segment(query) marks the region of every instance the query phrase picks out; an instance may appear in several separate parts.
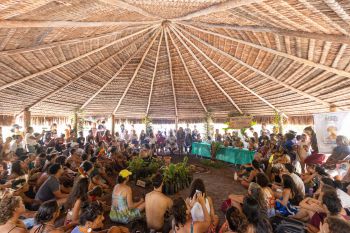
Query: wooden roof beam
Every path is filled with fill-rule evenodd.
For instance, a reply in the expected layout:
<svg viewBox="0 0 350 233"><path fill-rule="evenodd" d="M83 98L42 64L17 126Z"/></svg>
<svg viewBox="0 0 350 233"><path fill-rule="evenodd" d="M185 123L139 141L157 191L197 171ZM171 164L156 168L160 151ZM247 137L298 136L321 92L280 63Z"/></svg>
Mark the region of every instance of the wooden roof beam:
<svg viewBox="0 0 350 233"><path fill-rule="evenodd" d="M242 31L246 31L266 33L272 33L280 35L300 38L306 38L333 42L350 44L350 38L344 35L324 34L302 31L282 29L274 27L251 26L244 26L225 24L215 24L200 22L182 21L181 24L200 27L204 27L210 29L224 29Z"/></svg>
<svg viewBox="0 0 350 233"><path fill-rule="evenodd" d="M217 52L227 57L228 57L238 63L250 69L264 77L269 79L274 82L286 88L295 92L304 97L315 101L325 106L329 107L330 103L327 102L309 94L291 86L261 71L253 67L239 59L222 50L215 47L199 38L198 37L191 34L191 37L205 45L211 48Z"/></svg>
<svg viewBox="0 0 350 233"><path fill-rule="evenodd" d="M182 55L178 47L174 41L170 33L169 32L169 37L175 48L185 69L187 75L194 89L201 104L205 112L208 112L207 109L204 104L197 88L194 82L186 64Z"/></svg>
<svg viewBox="0 0 350 233"><path fill-rule="evenodd" d="M135 56L135 55L139 53L144 46L145 46L149 40L146 40L143 44L143 45L138 48L137 51L128 58L119 69L104 85L89 98L80 108L80 110L83 110L98 94L102 91L114 80L118 77L118 76L124 69ZM154 34L153 36L155 36Z"/></svg>
<svg viewBox="0 0 350 233"><path fill-rule="evenodd" d="M137 35L145 32L155 27L156 26L152 26L145 29L141 30L137 32L121 38L111 42L101 47L79 56L71 59L59 64L46 69L30 75L21 78L17 80L11 82L4 85L0 86L0 90L2 90L22 82L27 81L31 79L47 73L57 69L74 62L93 54L113 45L119 43L119 42L133 37Z"/></svg>
<svg viewBox="0 0 350 233"><path fill-rule="evenodd" d="M341 5L340 3L339 3L335 0L322 0L342 19L342 20L349 25L350 25L350 16L344 9Z"/></svg>
<svg viewBox="0 0 350 233"><path fill-rule="evenodd" d="M193 18L202 16L218 12L224 11L230 9L235 8L246 5L263 2L263 0L230 0L228 1L212 5L206 8L198 10L199 11L192 12L184 16L176 18L171 19L172 21L189 20Z"/></svg>
<svg viewBox="0 0 350 233"><path fill-rule="evenodd" d="M178 117L177 102L175 89L173 75L172 68L172 64L170 52L168 42L167 33L165 33L165 39L167 51L168 62L169 64L169 69L171 81L173 94L174 100L175 114L176 120ZM168 30L168 27L165 29Z"/></svg>
<svg viewBox="0 0 350 233"><path fill-rule="evenodd" d="M138 73L138 72L142 65L148 53L155 41L161 31L160 29L158 32L159 33L156 33L154 37L150 43L141 59L141 60L138 65L135 71L126 88L123 94L119 100L116 107L115 108L113 112L113 114L117 114L116 113L120 106L127 93L131 86Z"/></svg>
<svg viewBox="0 0 350 233"><path fill-rule="evenodd" d="M259 45L246 41L234 38L227 36L214 32L202 29L188 24L184 24L186 26L194 29L198 31L216 36L239 43L245 44L252 47L271 53L280 56L299 62L315 68L321 69L335 74L349 78L350 78L350 72L331 67L311 61L310 60L299 57L269 48ZM180 21L179 24L182 24Z"/></svg>
<svg viewBox="0 0 350 233"><path fill-rule="evenodd" d="M71 28L78 27L105 27L116 26L127 25L125 26L137 25L154 24L161 23L161 20L151 21L108 21L94 22L72 21L32 21L22 20L24 21L16 20L0 20L0 28L41 28L45 27L50 28L58 28L67 27Z"/></svg>
<svg viewBox="0 0 350 233"><path fill-rule="evenodd" d="M145 28L146 25L140 25L138 26L128 27L121 30L115 31L108 33L104 34L100 34L96 36L89 37L85 37L74 39L60 41L49 43L37 45L35 46L22 48L0 51L0 56L6 55L10 55L19 53L23 53L30 52L43 49L46 49L58 46L65 45L74 44L102 38L110 36L112 36L120 34L127 30L139 28Z"/></svg>
<svg viewBox="0 0 350 233"><path fill-rule="evenodd" d="M76 77L70 80L65 84L57 89L51 92L47 95L27 107L28 109L32 109L33 108L42 102L46 100L63 90L69 86L73 83L77 81L93 70L97 68L101 65L111 60L118 54L125 51L126 50L130 47L130 43L119 50L118 51L118 52L112 55L106 59L98 63L82 73ZM144 38L142 38L142 37L137 39L132 43L134 43ZM153 31L151 31L146 34L149 34Z"/></svg>
<svg viewBox="0 0 350 233"><path fill-rule="evenodd" d="M214 78L201 62L196 56L193 52L182 39L177 33L175 30L172 30L172 31L176 36L178 39L188 51L194 59L199 65L202 69L212 81L216 86L227 98L231 103L238 111L239 113L243 114L243 112L229 95L220 85Z"/></svg>
<svg viewBox="0 0 350 233"><path fill-rule="evenodd" d="M159 43L158 46L156 58L154 68L152 77L151 86L148 102L146 111L146 115L150 114L149 113L149 110L151 102L152 95L153 91L155 76L156 76L157 68L159 57L160 49L163 37L164 31L164 29L162 29L162 30Z"/></svg>
<svg viewBox="0 0 350 233"><path fill-rule="evenodd" d="M162 19L162 18L156 15L150 13L139 7L133 5L121 0L98 0L100 1L113 6L118 6L116 7L121 8L128 11L133 11L138 13L144 16L152 18Z"/></svg>
<svg viewBox="0 0 350 233"><path fill-rule="evenodd" d="M175 27L174 30L175 30L190 44L201 54L211 63L221 71L246 90L266 104L273 109L278 112L283 112L277 108L269 102L254 91L245 85L233 76L219 65L214 61L199 48L183 35L182 32L178 31ZM210 48L215 51L219 50L213 46L212 46L208 44L204 44L206 45ZM193 38L192 35L186 32L186 34L187 34Z"/></svg>

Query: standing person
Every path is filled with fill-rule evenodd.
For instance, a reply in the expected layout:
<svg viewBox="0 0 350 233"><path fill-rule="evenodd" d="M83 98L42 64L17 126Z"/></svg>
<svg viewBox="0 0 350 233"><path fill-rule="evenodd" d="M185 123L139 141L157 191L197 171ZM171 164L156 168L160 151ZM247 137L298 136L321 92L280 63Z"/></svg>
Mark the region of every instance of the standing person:
<svg viewBox="0 0 350 233"><path fill-rule="evenodd" d="M185 148L185 152L188 154L190 154L192 149L192 142L193 142L191 133L189 132L190 133L186 133L184 144Z"/></svg>
<svg viewBox="0 0 350 233"><path fill-rule="evenodd" d="M180 155L184 154L183 153L184 144L185 138L185 133L182 127L180 127L178 131L176 133L177 143Z"/></svg>
<svg viewBox="0 0 350 233"><path fill-rule="evenodd" d="M305 171L305 160L311 153L311 144L310 139L308 135L304 133L304 134L301 135L301 138L300 143L298 147L298 156L301 164L302 172L303 174Z"/></svg>
<svg viewBox="0 0 350 233"><path fill-rule="evenodd" d="M147 143L147 139L146 141L147 136L144 130L141 130L140 137L139 136L139 141L141 145L141 146Z"/></svg>
<svg viewBox="0 0 350 233"><path fill-rule="evenodd" d="M23 155L24 155L25 151L24 150L23 141L23 137L20 135L15 135L14 134L13 139L10 146L10 151L17 155L19 157Z"/></svg>
<svg viewBox="0 0 350 233"><path fill-rule="evenodd" d="M219 131L219 129L216 129L215 136L214 134L215 138L215 141L218 142L222 142L222 136Z"/></svg>
<svg viewBox="0 0 350 233"><path fill-rule="evenodd" d="M19 219L20 215L24 213L25 211L25 207L22 200L20 196L14 196L10 194L6 194L5 196L1 198L0 203L0 232L3 233L26 233L28 232L23 222Z"/></svg>
<svg viewBox="0 0 350 233"><path fill-rule="evenodd" d="M81 131L79 131L77 141L78 145L79 143L79 148L84 148L85 142L85 137L83 136L83 132Z"/></svg>
<svg viewBox="0 0 350 233"><path fill-rule="evenodd" d="M151 131L149 137L148 136L148 140L150 147L150 148L152 152L153 155L156 149L156 145L157 139L154 134L153 131Z"/></svg>
<svg viewBox="0 0 350 233"><path fill-rule="evenodd" d="M32 127L28 127L26 131L27 133L25 135L24 142L26 146L27 151L30 153L34 153L36 152L36 148L38 144L38 140L42 137L44 136L44 132L43 132L37 136L35 136L33 135L34 131Z"/></svg>
<svg viewBox="0 0 350 233"><path fill-rule="evenodd" d="M166 219L165 216L170 210L174 202L168 197L162 193L163 183L163 176L158 173L153 177L152 181L154 190L146 195L145 200L145 208L147 224L148 228L165 233L169 232L171 228L171 223L170 219Z"/></svg>
<svg viewBox="0 0 350 233"><path fill-rule="evenodd" d="M132 145L134 145L134 147L137 147L139 143L137 133L136 135L136 130L132 130L131 133L130 140Z"/></svg>
<svg viewBox="0 0 350 233"><path fill-rule="evenodd" d="M312 127L311 126L307 126L309 127L304 128L304 133L308 135L310 139L310 142L313 154L314 153L319 153L317 139L316 134Z"/></svg>
<svg viewBox="0 0 350 233"><path fill-rule="evenodd" d="M157 136L156 134L157 144L157 150L159 150L159 152L164 153L164 148L166 143L165 142L165 137L163 136L161 131L158 131Z"/></svg>
<svg viewBox="0 0 350 233"><path fill-rule="evenodd" d="M167 138L166 143L167 141L167 147L170 151L170 155L174 155L174 152L177 148L177 141L176 137L173 132L174 131L170 130L169 135Z"/></svg>

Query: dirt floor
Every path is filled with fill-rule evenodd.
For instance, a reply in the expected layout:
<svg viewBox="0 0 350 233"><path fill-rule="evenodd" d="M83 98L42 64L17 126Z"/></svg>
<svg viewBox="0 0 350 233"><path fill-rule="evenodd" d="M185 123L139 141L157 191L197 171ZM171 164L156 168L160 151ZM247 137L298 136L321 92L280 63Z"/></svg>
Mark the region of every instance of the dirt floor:
<svg viewBox="0 0 350 233"><path fill-rule="evenodd" d="M227 199L228 195L232 193L237 194L245 194L246 190L239 183L234 181L234 167L230 164L225 163L224 167L220 168L215 168L208 166L203 165L200 161L203 158L196 158L196 156L190 155L189 158L189 163L192 164L207 168L207 172L196 174L194 174L194 179L201 178L204 182L208 196L210 196L213 200L215 212L220 218L220 224L224 223L224 215L221 209L221 205L223 201ZM134 196L137 200L144 194L150 191L151 188L144 189L133 185ZM187 188L170 197L173 199L180 196L184 198L188 197L191 189ZM176 163L182 161L183 157L178 155L173 157L171 162Z"/></svg>

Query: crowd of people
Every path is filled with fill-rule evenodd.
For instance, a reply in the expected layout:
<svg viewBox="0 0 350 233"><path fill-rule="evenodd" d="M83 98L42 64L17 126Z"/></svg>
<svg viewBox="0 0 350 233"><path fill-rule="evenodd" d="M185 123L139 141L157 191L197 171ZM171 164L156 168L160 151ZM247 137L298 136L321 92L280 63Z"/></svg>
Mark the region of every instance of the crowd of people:
<svg viewBox="0 0 350 233"><path fill-rule="evenodd" d="M128 232L136 227L130 223L145 222L145 227L140 232L202 233L207 232L269 233L276 231L274 223L283 219L306 228L308 232L324 232L335 233L350 232L350 177L347 157L350 153L349 140L344 136L336 136L337 145L329 157L318 152L316 136L312 128L308 126L300 136L292 131L282 134L270 132L263 123L260 133L251 128L242 135L216 132L212 137L204 139L209 142L214 141L240 148L246 147L255 152L253 163L243 165L234 172L233 179L247 189L247 195L231 194L222 205L226 222L220 224L218 215L215 211L213 198L206 191L204 181L196 178L192 183L187 198L171 198L163 194L163 176L157 172L152 178L153 190L137 200L134 199L135 189L128 183L132 174L127 168L127 162L136 157L147 159L156 155L190 154L192 142L201 142L202 138L196 128L181 128L165 133L160 131L156 133L142 131L138 136L134 129L130 134L122 124L120 131L112 135L102 122L98 125L93 125L85 137L82 132L74 132L69 125L62 135L57 135L57 125L53 124L50 130L37 133L30 126L23 133L18 125L13 126L13 136L0 141L0 232L8 232L55 233L62 232L85 233L98 231L119 232Z"/></svg>

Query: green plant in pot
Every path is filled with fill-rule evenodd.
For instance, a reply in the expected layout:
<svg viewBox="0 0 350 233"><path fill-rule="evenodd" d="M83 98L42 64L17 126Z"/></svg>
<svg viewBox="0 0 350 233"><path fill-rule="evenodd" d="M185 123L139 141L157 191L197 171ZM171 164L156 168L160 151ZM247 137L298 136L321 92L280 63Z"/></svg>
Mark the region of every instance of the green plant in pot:
<svg viewBox="0 0 350 233"><path fill-rule="evenodd" d="M218 151L219 151L221 144L220 142L212 142L211 145L211 160L214 161L216 160L216 156Z"/></svg>
<svg viewBox="0 0 350 233"><path fill-rule="evenodd" d="M129 170L133 173L133 177L136 181L139 177L139 174L140 172L143 168L144 164L144 160L142 158L136 157L134 158L130 161L128 163L128 170Z"/></svg>

